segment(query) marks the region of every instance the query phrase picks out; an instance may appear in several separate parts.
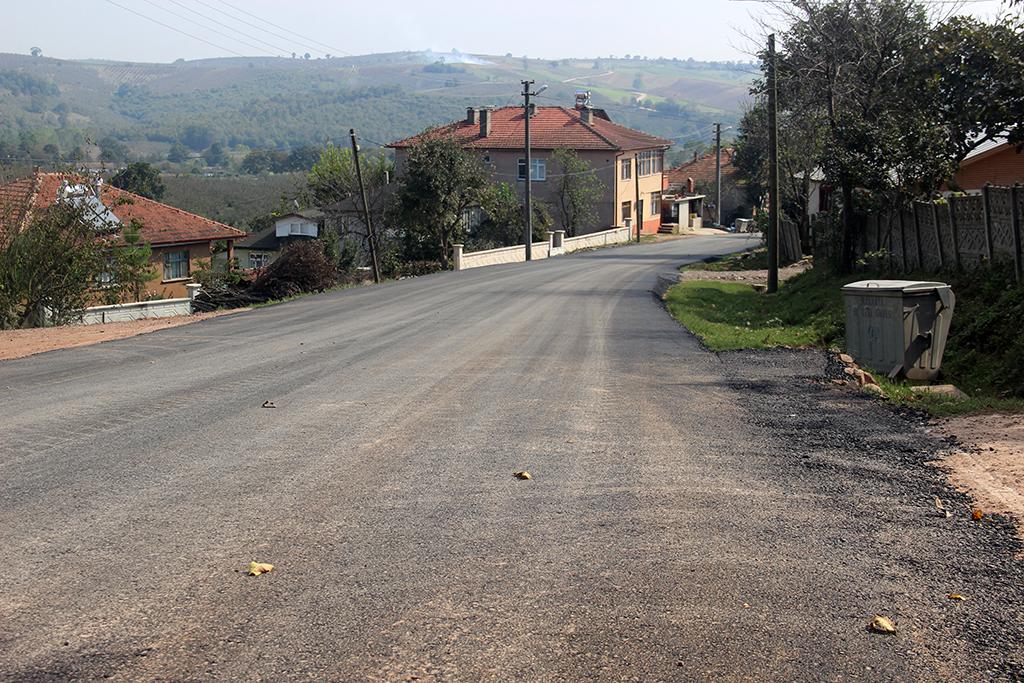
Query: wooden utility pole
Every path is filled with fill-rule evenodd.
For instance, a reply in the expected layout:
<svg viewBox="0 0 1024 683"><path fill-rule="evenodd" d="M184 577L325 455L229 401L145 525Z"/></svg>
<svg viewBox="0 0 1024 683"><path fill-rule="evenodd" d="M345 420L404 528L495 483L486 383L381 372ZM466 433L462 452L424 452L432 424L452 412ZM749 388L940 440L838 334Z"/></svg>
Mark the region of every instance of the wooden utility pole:
<svg viewBox="0 0 1024 683"><path fill-rule="evenodd" d="M350 134L354 160L362 198L369 245L375 282L379 284L381 281L380 273L376 250L374 233L372 227L370 212L368 206L367 197L361 173L361 169L358 146L354 129L350 129Z"/></svg>
<svg viewBox="0 0 1024 683"><path fill-rule="evenodd" d="M769 228L767 237L768 259L768 274L767 293L774 293L778 290L779 268L779 245L780 205L778 167L777 106L777 64L775 48L775 35L771 34L768 39L768 89L769 163Z"/></svg>

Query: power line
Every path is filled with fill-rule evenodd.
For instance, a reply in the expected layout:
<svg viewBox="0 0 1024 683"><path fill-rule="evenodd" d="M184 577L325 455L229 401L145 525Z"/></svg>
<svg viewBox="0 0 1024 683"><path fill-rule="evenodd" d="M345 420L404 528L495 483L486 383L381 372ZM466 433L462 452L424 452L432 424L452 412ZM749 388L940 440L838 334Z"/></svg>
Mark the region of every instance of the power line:
<svg viewBox="0 0 1024 683"><path fill-rule="evenodd" d="M208 21L213 22L227 29L245 37L257 41L267 47L284 52L289 50L269 43L261 39L225 25L224 23L202 14L195 10L184 5L176 0L166 0L169 2L197 15ZM174 13L169 10L165 10L173 15L195 24L203 26L203 24ZM144 0L149 4L160 7L150 0ZM234 40L239 40L236 38L230 38ZM253 47L257 46L247 43Z"/></svg>
<svg viewBox="0 0 1024 683"><path fill-rule="evenodd" d="M224 0L218 0L223 4L239 12L277 29L324 47L335 52L351 56L357 56L337 48L335 48L299 34L265 20L250 13L229 3Z"/></svg>

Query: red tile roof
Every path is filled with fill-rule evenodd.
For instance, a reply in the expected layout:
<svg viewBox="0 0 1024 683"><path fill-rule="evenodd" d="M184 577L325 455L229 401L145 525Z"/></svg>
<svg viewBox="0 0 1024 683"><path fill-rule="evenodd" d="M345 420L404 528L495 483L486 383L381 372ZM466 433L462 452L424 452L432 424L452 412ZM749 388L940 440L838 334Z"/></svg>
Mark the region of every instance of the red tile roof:
<svg viewBox="0 0 1024 683"><path fill-rule="evenodd" d="M644 133L612 122L603 110L594 109L591 123L584 121L580 110L557 107L538 107L530 122L531 148L541 150L560 149L625 151L631 150L662 149L674 145L673 141ZM505 107L488 111L492 122L487 136L481 136L481 124L463 119L440 129L455 136L466 146L482 149L523 149L525 141L525 115L522 107ZM390 148L405 148L416 144L420 136L415 136L385 145Z"/></svg>
<svg viewBox="0 0 1024 683"><path fill-rule="evenodd" d="M695 160L669 169L665 171L669 186L685 186L688 178L692 178L697 183L714 183L716 179L716 154L712 152ZM739 171L733 163L735 149L722 147L721 152L721 170L723 180L731 177Z"/></svg>
<svg viewBox="0 0 1024 683"><path fill-rule="evenodd" d="M133 218L141 223L142 239L155 246L238 239L244 238L247 234L234 228L104 184L101 191L103 204L126 226ZM90 179L81 175L62 173L36 173L31 176L0 186L0 206L9 220L0 221L6 223L5 232L12 228L19 229L24 225L29 213L53 204L65 186L75 185L92 187Z"/></svg>

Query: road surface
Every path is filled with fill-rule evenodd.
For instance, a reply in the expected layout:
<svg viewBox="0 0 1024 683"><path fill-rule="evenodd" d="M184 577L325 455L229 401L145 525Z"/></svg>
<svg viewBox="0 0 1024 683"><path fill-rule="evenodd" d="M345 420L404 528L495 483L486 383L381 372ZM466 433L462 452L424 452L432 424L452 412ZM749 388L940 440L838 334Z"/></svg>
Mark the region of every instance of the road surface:
<svg viewBox="0 0 1024 683"><path fill-rule="evenodd" d="M1023 576L1012 531L1002 519L977 521L929 462L943 445L923 431L921 421L824 381L835 369L821 352L787 350L711 354L667 315L650 292L658 275L690 260L754 245L743 235L677 240L440 275L332 293L128 339L0 363L0 681L855 681L1021 680ZM885 636L867 628L876 612L896 621L899 633ZM270 574L247 576L250 561L274 564ZM936 495L953 516L938 514Z"/></svg>

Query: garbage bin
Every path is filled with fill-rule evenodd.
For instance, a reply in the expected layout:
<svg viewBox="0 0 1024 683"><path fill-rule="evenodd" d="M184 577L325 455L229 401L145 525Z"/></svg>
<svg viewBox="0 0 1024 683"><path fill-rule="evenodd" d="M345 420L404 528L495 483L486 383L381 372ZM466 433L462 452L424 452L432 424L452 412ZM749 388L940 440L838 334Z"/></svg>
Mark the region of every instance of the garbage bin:
<svg viewBox="0 0 1024 683"><path fill-rule="evenodd" d="M933 380L938 375L956 298L946 283L897 280L864 280L844 286L847 350L857 363L888 374L891 378L901 374L910 379Z"/></svg>

